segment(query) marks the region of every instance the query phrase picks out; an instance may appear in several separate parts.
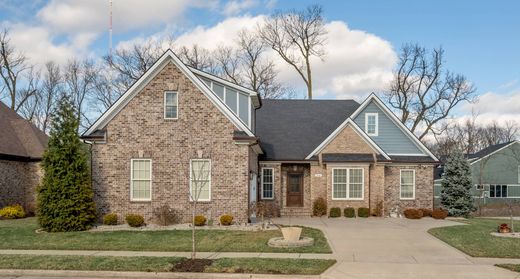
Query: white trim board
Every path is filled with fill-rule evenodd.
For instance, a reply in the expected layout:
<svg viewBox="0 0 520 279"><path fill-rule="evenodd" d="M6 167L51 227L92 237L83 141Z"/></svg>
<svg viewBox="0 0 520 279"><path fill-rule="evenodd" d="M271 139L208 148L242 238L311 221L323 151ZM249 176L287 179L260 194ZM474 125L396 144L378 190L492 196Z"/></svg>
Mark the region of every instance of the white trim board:
<svg viewBox="0 0 520 279"><path fill-rule="evenodd" d="M97 119L94 123L82 136L88 135L105 126L120 112L141 89L149 83L151 79L165 67L169 61L172 61L198 88L238 129L245 132L250 136L255 136L252 132L222 101L203 81L196 77L194 73L169 49L153 64L151 68L132 85L107 111Z"/></svg>
<svg viewBox="0 0 520 279"><path fill-rule="evenodd" d="M387 159L390 160L390 157L363 131L359 127L353 120L349 117L335 130L317 147L304 159L309 159L313 156L317 154L327 146L346 126L350 124L354 131L368 143L371 147L377 151Z"/></svg>
<svg viewBox="0 0 520 279"><path fill-rule="evenodd" d="M478 162L483 159L488 157L516 143L520 143L520 141L516 140L517 141L512 141L512 142L490 153L485 156L479 158L475 160L470 162L470 165L472 165Z"/></svg>
<svg viewBox="0 0 520 279"><path fill-rule="evenodd" d="M418 147L435 160L439 161L437 157L417 138L397 117L393 112L389 110L387 106L379 99L375 93L371 93L367 98L349 118L355 119L373 99L376 103L389 118L415 143Z"/></svg>

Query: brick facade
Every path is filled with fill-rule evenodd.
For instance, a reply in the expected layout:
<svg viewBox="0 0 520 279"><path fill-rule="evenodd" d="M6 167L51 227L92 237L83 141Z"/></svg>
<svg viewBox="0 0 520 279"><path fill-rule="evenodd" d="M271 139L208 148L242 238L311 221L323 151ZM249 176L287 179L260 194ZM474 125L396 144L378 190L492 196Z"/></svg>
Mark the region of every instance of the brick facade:
<svg viewBox="0 0 520 279"><path fill-rule="evenodd" d="M433 208L433 167L430 165L390 165L385 168L385 204L384 206L386 215L392 210L396 210L400 213L402 213L404 209L411 207L412 208ZM400 169L415 169L415 200L400 200Z"/></svg>
<svg viewBox="0 0 520 279"><path fill-rule="evenodd" d="M231 121L170 61L106 126L107 142L93 144L93 183L95 194L95 200L100 217L111 212L118 213L121 221L127 213L143 214L147 222L153 222L155 218L153 210L165 204L175 209L183 221L189 221L191 217L189 195L189 165L190 159L202 158L211 159L211 202L199 202L197 213L202 214L211 219L216 219L223 214L232 214L237 222L246 222L247 218L250 169L250 165L255 165L256 160L248 145L234 143L232 139L235 128ZM152 159L152 200L148 202L135 202L130 200L130 160L141 157ZM166 90L178 90L178 119L164 119L164 94Z"/></svg>
<svg viewBox="0 0 520 279"><path fill-rule="evenodd" d="M40 183L42 176L42 171L39 162L22 162L16 161L0 160L0 207L15 204L20 204L30 212L34 212L36 199L36 186Z"/></svg>

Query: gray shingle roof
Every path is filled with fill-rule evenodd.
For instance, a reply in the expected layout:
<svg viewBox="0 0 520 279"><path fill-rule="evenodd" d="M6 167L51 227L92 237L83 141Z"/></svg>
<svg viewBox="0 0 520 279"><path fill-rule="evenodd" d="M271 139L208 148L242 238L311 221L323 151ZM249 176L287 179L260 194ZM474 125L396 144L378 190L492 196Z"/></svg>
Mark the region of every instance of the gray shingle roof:
<svg viewBox="0 0 520 279"><path fill-rule="evenodd" d="M37 160L41 158L48 142L48 137L34 125L21 117L14 111L1 102L0 103L0 153L1 157L16 160Z"/></svg>
<svg viewBox="0 0 520 279"><path fill-rule="evenodd" d="M359 107L359 103L353 100L269 100L263 100L262 108L257 110L256 127L256 134L260 140L261 146L265 154L259 159L266 160L303 160L345 120Z"/></svg>

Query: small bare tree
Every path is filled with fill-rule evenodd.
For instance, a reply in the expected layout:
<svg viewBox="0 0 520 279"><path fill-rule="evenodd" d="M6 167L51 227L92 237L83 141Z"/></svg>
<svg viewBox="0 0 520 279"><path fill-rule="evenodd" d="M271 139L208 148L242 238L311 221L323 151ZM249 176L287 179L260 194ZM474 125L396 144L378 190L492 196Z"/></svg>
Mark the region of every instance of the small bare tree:
<svg viewBox="0 0 520 279"><path fill-rule="evenodd" d="M193 159L190 161L189 182L190 188L188 192L191 205L192 219L191 226L192 224L192 248L191 259L196 259L196 232L195 217L197 214L197 204L202 195L210 194L204 190L209 184L211 172L211 164L209 160L205 159Z"/></svg>
<svg viewBox="0 0 520 279"><path fill-rule="evenodd" d="M430 132L436 133L435 127L448 117L457 105L464 102L473 102L475 98L474 94L476 89L466 77L460 74L454 74L444 69L444 50L440 48L434 49L430 52L418 45L407 44L402 47L398 64L394 73L394 77L388 92L384 96L388 104L399 114L401 122L409 127L411 131L417 135L419 139L423 139Z"/></svg>
<svg viewBox="0 0 520 279"><path fill-rule="evenodd" d="M41 86L39 95L39 103L38 110L37 125L42 131L47 132L49 131L51 115L63 90L62 85L63 79L60 68L56 63L50 61L45 64L45 72L43 75L42 85Z"/></svg>
<svg viewBox="0 0 520 279"><path fill-rule="evenodd" d="M74 59L69 61L65 67L64 76L64 94L68 95L72 101L77 113L77 118L80 124L80 127L84 128L88 128L91 124L88 116L86 107L87 101L91 95L94 87L94 83L96 76L97 69L93 61L89 60L82 61Z"/></svg>
<svg viewBox="0 0 520 279"><path fill-rule="evenodd" d="M268 18L264 24L258 28L260 38L269 46L289 65L297 72L304 82L307 88L307 95L308 99L312 99L313 95L313 85L311 61L311 57L317 57L324 60L325 54L324 47L326 40L326 31L323 16L322 18L323 8L319 5L312 5L301 11L292 10L287 12L279 12Z"/></svg>
<svg viewBox="0 0 520 279"><path fill-rule="evenodd" d="M195 44L190 47L184 46L180 47L177 51L180 59L187 65L192 67L209 73L216 74L216 62L211 52L210 51Z"/></svg>

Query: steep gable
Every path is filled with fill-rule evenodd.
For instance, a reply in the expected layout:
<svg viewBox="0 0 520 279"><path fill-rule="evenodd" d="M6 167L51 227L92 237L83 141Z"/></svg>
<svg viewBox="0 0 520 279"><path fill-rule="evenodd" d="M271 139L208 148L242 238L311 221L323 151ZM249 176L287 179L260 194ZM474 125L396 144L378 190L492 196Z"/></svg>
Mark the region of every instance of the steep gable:
<svg viewBox="0 0 520 279"><path fill-rule="evenodd" d="M336 137L321 150L320 154L329 153L341 153L364 154L368 154L372 153L379 154L379 152L375 149L353 129L351 125L347 125L342 131L338 133Z"/></svg>
<svg viewBox="0 0 520 279"><path fill-rule="evenodd" d="M424 152L396 125L376 103L372 100L354 119L354 121L361 129L365 130L365 115L368 113L377 113L378 117L378 136L369 136L390 155L395 154L424 154Z"/></svg>
<svg viewBox="0 0 520 279"><path fill-rule="evenodd" d="M249 136L253 136L253 134L247 125L239 119L235 113L233 113L213 91L184 64L180 60L171 50L167 50L158 60L154 65L117 100L115 104L110 107L82 136L86 138L100 130L104 129L109 122L145 87L170 63L175 66L180 73L190 81L192 85L200 91L222 114L226 116L229 121L237 128L241 131L243 131ZM165 84L170 87L165 87L164 90L178 90L175 88L170 88L171 84Z"/></svg>

